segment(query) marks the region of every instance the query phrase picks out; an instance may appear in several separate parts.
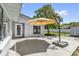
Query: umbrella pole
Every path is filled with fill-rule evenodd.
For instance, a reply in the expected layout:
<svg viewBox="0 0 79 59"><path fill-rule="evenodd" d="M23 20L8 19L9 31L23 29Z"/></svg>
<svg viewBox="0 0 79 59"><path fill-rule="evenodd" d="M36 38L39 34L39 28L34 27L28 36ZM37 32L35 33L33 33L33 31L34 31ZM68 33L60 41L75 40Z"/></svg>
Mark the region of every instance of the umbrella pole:
<svg viewBox="0 0 79 59"><path fill-rule="evenodd" d="M60 24L59 26L59 42L61 42L61 38L60 31Z"/></svg>
<svg viewBox="0 0 79 59"><path fill-rule="evenodd" d="M59 32L58 30L59 34L59 42L61 42L61 38L60 31L60 20L58 24L58 28Z"/></svg>

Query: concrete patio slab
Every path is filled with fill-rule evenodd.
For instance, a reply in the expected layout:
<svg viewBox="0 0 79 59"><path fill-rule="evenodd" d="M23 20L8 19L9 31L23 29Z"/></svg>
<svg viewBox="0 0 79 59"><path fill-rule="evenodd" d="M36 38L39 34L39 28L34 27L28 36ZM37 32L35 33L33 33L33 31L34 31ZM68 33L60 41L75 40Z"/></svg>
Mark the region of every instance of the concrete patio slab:
<svg viewBox="0 0 79 59"><path fill-rule="evenodd" d="M7 56L19 56L21 55L16 52L17 51L10 50L9 49Z"/></svg>
<svg viewBox="0 0 79 59"><path fill-rule="evenodd" d="M31 54L27 55L23 55L26 56L48 56L50 55L46 52L42 52L38 53Z"/></svg>
<svg viewBox="0 0 79 59"><path fill-rule="evenodd" d="M67 47L63 48L57 46L58 49L57 50L51 49L49 49L48 47L47 52L43 53L44 52L31 54L29 55L34 55L34 56L38 55L42 56L40 55L48 55L52 56L50 55L55 56L71 56L72 54L79 45L79 38L69 37L61 37L62 39L60 40L68 42L69 44ZM26 40L30 40L35 39L40 40L44 40L52 45L53 45L52 42L58 40L58 37L54 38L52 36L52 39L42 38L38 38L40 37L36 38L27 38L15 39L15 42L20 42ZM32 44L32 43L31 42L31 44ZM26 55L25 54L25 56L26 56Z"/></svg>

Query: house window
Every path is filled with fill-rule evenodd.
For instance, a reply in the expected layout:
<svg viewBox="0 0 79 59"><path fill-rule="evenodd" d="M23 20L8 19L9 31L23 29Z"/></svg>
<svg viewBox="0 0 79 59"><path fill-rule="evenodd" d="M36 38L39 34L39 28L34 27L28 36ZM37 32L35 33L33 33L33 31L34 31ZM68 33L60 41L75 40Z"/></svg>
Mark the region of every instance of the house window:
<svg viewBox="0 0 79 59"><path fill-rule="evenodd" d="M41 30L40 32L40 26L33 26L33 34L40 34Z"/></svg>
<svg viewBox="0 0 79 59"><path fill-rule="evenodd" d="M17 25L17 35L21 35L21 26L19 25Z"/></svg>
<svg viewBox="0 0 79 59"><path fill-rule="evenodd" d="M45 25L44 28L47 29L47 25Z"/></svg>
<svg viewBox="0 0 79 59"><path fill-rule="evenodd" d="M8 33L9 35L10 29L9 31L10 27L9 29L10 25L9 23L10 23L8 18L3 10L1 6L0 7L0 40L3 40L6 36L7 38Z"/></svg>

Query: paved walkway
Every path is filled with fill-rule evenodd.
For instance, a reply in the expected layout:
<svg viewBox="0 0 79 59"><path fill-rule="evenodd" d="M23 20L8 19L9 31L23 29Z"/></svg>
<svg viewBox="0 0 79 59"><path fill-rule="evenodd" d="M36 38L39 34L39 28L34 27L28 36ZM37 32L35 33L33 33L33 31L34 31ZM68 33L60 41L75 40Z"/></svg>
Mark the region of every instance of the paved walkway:
<svg viewBox="0 0 79 59"><path fill-rule="evenodd" d="M7 56L20 56L18 53L12 50L9 50Z"/></svg>
<svg viewBox="0 0 79 59"><path fill-rule="evenodd" d="M24 56L29 56L34 55L38 56L45 55L46 57L46 55L50 56L48 55L53 56L68 56L72 55L72 54L79 45L79 38L69 37L62 37L62 40L68 42L69 44L67 47L63 48L57 46L56 48L58 49L55 49L49 48L48 47L47 52L36 53L27 55ZM52 44L51 46L50 44L50 48L52 45L54 45L52 43L52 42L58 40L58 36L57 38L53 38L49 39L45 38L24 38L12 40L13 42L12 42L10 46L12 46L12 43L13 43L13 46L16 42L20 42L26 40L35 39L40 40L44 40L49 43L51 44ZM10 55L11 55L11 54L10 53Z"/></svg>
<svg viewBox="0 0 79 59"><path fill-rule="evenodd" d="M68 56L72 55L72 54L79 45L79 39L78 41L79 38L67 37L62 37L62 40L68 42L69 44L67 47L63 48L57 46L56 48L58 48L56 50L52 49L47 49L48 54L51 55L58 56L56 55L61 56Z"/></svg>

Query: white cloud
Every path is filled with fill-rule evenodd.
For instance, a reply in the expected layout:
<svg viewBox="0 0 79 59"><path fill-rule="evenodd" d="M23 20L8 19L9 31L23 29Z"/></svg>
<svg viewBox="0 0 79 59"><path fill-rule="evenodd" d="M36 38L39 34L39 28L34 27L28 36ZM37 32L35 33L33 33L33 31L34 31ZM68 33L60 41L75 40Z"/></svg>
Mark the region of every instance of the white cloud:
<svg viewBox="0 0 79 59"><path fill-rule="evenodd" d="M59 11L55 11L58 13L62 16L66 16L69 15L67 11L68 10L63 10Z"/></svg>

